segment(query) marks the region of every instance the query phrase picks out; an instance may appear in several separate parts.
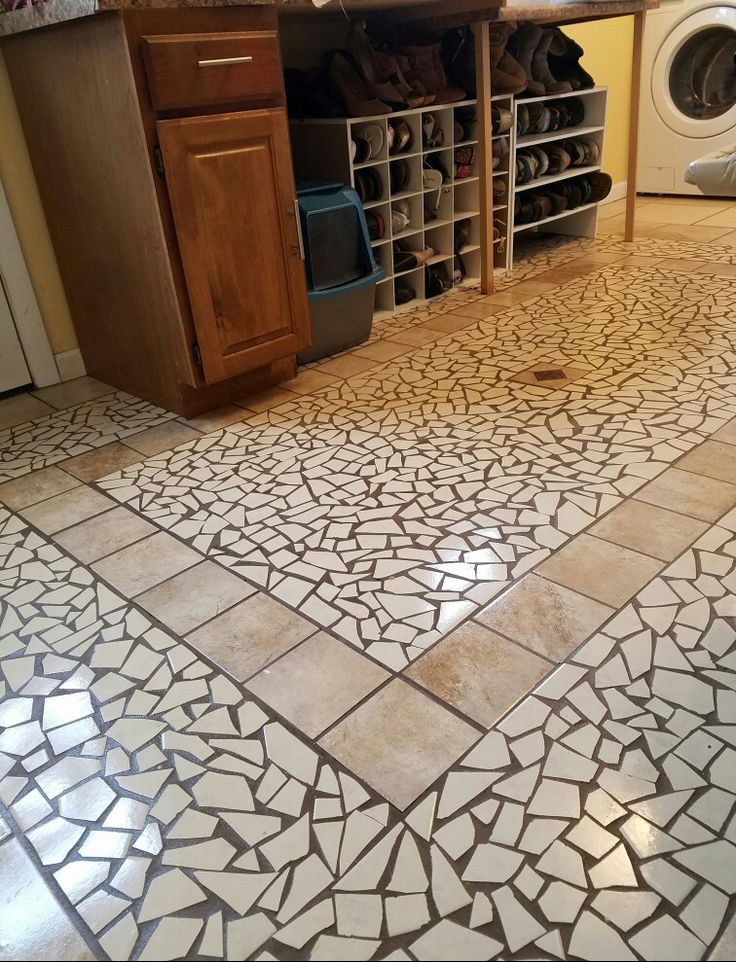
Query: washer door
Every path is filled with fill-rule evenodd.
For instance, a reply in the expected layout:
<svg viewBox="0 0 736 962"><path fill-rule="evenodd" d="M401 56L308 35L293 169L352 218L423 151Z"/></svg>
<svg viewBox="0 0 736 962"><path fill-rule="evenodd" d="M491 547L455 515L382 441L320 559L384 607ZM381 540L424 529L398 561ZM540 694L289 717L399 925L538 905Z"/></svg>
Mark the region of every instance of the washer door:
<svg viewBox="0 0 736 962"><path fill-rule="evenodd" d="M662 120L672 131L688 138L708 138L724 134L736 126L736 6L716 5L691 13L674 26L662 44L655 59L652 75L652 98Z"/></svg>

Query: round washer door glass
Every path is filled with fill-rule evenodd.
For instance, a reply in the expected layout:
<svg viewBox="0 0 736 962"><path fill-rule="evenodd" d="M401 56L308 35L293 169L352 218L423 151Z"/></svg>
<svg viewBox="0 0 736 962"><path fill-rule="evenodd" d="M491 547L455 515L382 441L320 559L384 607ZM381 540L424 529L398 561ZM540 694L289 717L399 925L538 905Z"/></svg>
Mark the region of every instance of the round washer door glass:
<svg viewBox="0 0 736 962"><path fill-rule="evenodd" d="M670 94L675 105L686 117L707 120L721 116L736 104L736 32L724 26L715 26L699 32L689 38L679 49L673 59L670 71Z"/></svg>
<svg viewBox="0 0 736 962"><path fill-rule="evenodd" d="M651 77L651 93L657 111L664 123L677 134L694 139L715 137L728 132L736 127L736 0L733 5L714 5L687 12L669 30L656 54Z"/></svg>

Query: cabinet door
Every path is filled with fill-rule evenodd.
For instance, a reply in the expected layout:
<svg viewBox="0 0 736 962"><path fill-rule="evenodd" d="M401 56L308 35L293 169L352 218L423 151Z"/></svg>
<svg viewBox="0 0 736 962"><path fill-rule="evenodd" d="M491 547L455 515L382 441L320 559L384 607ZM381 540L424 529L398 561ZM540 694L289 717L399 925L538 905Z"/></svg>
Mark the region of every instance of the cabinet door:
<svg viewBox="0 0 736 962"><path fill-rule="evenodd" d="M310 343L310 331L305 279L297 226L286 113L281 108L158 121L158 128L166 178L204 372L208 383L228 378L295 353Z"/></svg>

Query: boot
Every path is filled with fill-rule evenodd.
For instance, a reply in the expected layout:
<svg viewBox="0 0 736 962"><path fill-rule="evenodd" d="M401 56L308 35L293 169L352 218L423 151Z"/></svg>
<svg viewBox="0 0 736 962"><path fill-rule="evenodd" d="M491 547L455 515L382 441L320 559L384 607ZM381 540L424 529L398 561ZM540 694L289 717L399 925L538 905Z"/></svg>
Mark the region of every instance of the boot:
<svg viewBox="0 0 736 962"><path fill-rule="evenodd" d="M555 95L572 92L572 86L568 81L557 81L551 72L548 62L548 52L553 38L551 30L547 28L542 31L541 37L532 57L532 74L535 80L541 84L548 95Z"/></svg>
<svg viewBox="0 0 736 962"><path fill-rule="evenodd" d="M435 103L451 103L465 99L465 91L458 87L449 85L440 58L440 43L425 43L405 46L398 52L408 59L413 73L428 93L435 95Z"/></svg>
<svg viewBox="0 0 736 962"><path fill-rule="evenodd" d="M347 48L354 64L369 90L374 97L397 109L405 108L414 106L406 96L407 91L401 89L384 73L367 36L360 25L352 23L349 28L347 40Z"/></svg>
<svg viewBox="0 0 736 962"><path fill-rule="evenodd" d="M544 84L533 75L533 57L543 35L543 29L536 24L529 22L524 22L519 25L509 44L510 52L523 69L527 79L527 84L524 92L528 96L533 97L544 96L547 91Z"/></svg>
<svg viewBox="0 0 736 962"><path fill-rule="evenodd" d="M583 48L573 40L567 36L558 27L550 27L552 39L548 55L548 63L553 76L559 81L568 81L574 90L587 89L594 87L595 83L591 75L585 71L579 62L584 53Z"/></svg>
<svg viewBox="0 0 736 962"><path fill-rule="evenodd" d="M514 94L522 92L526 88L527 78L523 69L506 48L509 38L516 28L514 24L507 22L495 22L490 24L490 45L491 89L493 94Z"/></svg>

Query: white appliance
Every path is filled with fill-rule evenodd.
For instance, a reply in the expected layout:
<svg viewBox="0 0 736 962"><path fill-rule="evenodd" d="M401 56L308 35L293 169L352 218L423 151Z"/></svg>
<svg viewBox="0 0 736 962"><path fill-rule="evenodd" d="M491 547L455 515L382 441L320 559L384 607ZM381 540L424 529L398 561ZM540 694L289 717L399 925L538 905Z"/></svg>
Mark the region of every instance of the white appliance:
<svg viewBox="0 0 736 962"><path fill-rule="evenodd" d="M662 7L646 14L643 49L637 188L640 193L699 194L697 187L686 183L683 176L690 162L719 148L733 144L736 140L736 0L721 2L714 0L663 0Z"/></svg>

